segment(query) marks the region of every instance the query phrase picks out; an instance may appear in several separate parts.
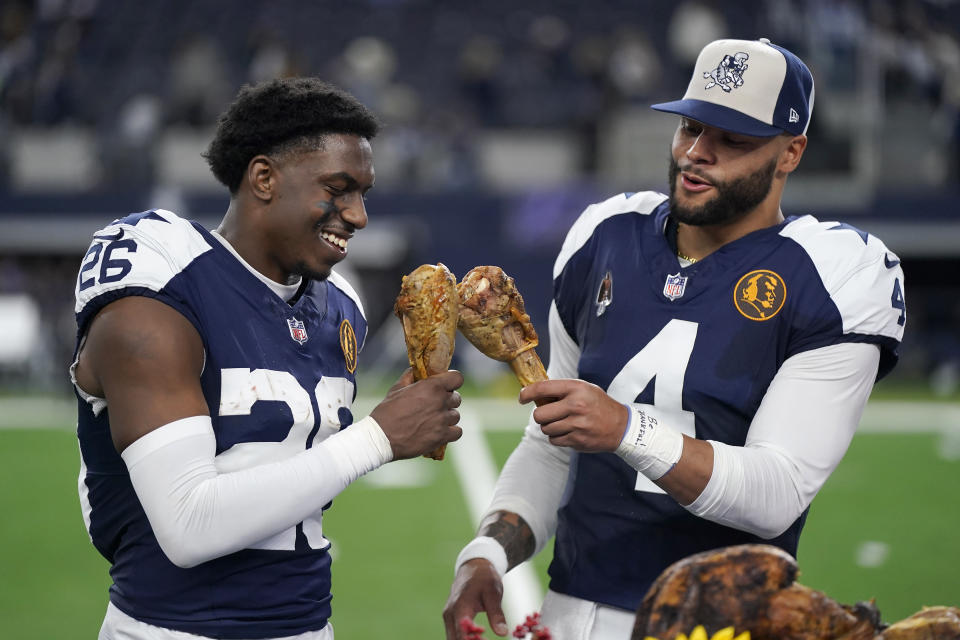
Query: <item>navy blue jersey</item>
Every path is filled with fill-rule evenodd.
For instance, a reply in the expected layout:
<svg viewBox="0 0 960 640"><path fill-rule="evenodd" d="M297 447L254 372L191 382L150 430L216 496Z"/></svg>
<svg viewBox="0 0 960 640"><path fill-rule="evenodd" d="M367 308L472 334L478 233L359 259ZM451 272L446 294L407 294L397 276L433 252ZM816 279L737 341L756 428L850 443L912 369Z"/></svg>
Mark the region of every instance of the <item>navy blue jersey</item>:
<svg viewBox="0 0 960 640"><path fill-rule="evenodd" d="M167 211L155 210L129 216L97 232L80 268L76 290L78 352L91 318L105 305L124 296L148 296L175 308L195 326L204 343L205 361L201 382L216 437L216 467L226 473L288 458L351 424L358 350L368 329L356 292L335 272L327 281L306 281L292 305L281 299L208 231ZM125 613L153 625L219 638L261 638L287 636L325 627L331 611L329 542L323 536L320 513L247 549L184 570L172 564L160 549L133 488L124 463L112 444L107 404L78 390L79 409L78 434L82 459L80 494L91 542L111 564L110 601Z"/></svg>
<svg viewBox="0 0 960 640"><path fill-rule="evenodd" d="M809 216L788 219L781 224L752 232L683 268L667 235L669 207L665 196L650 192L621 195L587 209L570 231L554 269L554 302L563 327L580 350L576 376L602 387L616 400L656 405L666 423L693 437L743 447L753 418L770 383L784 361L795 354L843 342L873 342L881 348L880 376L894 366L906 316L899 260L876 238L845 224L820 222ZM761 541L754 535L696 517L613 453L587 454L574 452L559 515L554 556L550 569L552 590L634 611L654 579L670 564L693 553L722 546ZM806 512L781 535L770 542L795 555Z"/></svg>

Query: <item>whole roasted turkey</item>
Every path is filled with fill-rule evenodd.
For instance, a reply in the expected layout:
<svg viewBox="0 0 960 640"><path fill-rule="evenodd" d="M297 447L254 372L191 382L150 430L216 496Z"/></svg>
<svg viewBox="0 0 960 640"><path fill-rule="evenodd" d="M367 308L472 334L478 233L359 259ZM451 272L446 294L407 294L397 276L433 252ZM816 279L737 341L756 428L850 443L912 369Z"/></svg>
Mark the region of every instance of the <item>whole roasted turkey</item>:
<svg viewBox="0 0 960 640"><path fill-rule="evenodd" d="M454 352L459 302L455 277L445 265L439 263L435 265L423 264L402 278L400 293L395 302L394 311L402 323L408 358L415 380L421 380L448 370ZM444 459L445 444L425 456L438 460Z"/></svg>
<svg viewBox="0 0 960 640"><path fill-rule="evenodd" d="M709 635L732 625L737 632L749 631L753 640L960 640L960 610L950 607L929 608L891 626L882 625L879 612L872 601L851 606L838 603L822 593L797 583L798 567L792 556L772 545L748 544L699 553L674 563L661 574L646 594L638 610L632 638L638 640L649 638L672 640L681 633L687 634L698 625L704 625Z"/></svg>

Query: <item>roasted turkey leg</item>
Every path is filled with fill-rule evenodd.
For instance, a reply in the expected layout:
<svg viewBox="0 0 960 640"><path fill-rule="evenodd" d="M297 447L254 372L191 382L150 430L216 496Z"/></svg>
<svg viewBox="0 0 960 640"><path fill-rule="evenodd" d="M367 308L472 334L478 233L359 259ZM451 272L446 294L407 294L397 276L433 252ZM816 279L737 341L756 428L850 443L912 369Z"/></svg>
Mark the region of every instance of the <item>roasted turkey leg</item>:
<svg viewBox="0 0 960 640"><path fill-rule="evenodd" d="M522 386L547 379L546 371L535 350L538 343L538 337L529 317L525 312L523 300L512 279L497 266L478 266L467 273L457 287L460 301L458 328L465 337L484 354L491 358L508 363Z"/></svg>
<svg viewBox="0 0 960 640"><path fill-rule="evenodd" d="M395 302L394 311L402 323L409 361L416 381L447 371L454 351L459 301L455 277L444 264L420 266L402 279L400 292ZM444 459L445 444L424 456L437 460Z"/></svg>
<svg viewBox="0 0 960 640"><path fill-rule="evenodd" d="M881 634L877 636L875 640L960 640L960 607L936 606L934 607L924 607L917 613L886 628Z"/></svg>

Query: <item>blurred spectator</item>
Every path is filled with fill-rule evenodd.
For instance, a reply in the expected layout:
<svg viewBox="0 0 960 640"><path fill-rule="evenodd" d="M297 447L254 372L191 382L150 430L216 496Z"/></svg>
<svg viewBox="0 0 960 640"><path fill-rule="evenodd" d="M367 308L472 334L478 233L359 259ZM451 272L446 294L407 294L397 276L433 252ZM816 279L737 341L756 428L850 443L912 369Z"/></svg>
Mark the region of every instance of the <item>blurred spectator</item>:
<svg viewBox="0 0 960 640"><path fill-rule="evenodd" d="M36 74L33 91L33 114L32 121L37 124L54 125L69 120L80 111L71 81L71 73L74 69L81 35L80 24L72 20L67 20L59 23L43 57Z"/></svg>
<svg viewBox="0 0 960 640"><path fill-rule="evenodd" d="M306 72L301 62L281 36L271 31L260 31L254 33L251 39L252 54L246 77L246 83L255 84L272 79L301 75Z"/></svg>
<svg viewBox="0 0 960 640"><path fill-rule="evenodd" d="M472 114L482 125L493 125L502 123L502 99L501 88L497 80L504 62L504 52L499 39L487 34L476 34L467 39L458 53L457 82L460 92Z"/></svg>
<svg viewBox="0 0 960 640"><path fill-rule="evenodd" d="M623 99L627 101L647 100L658 88L662 63L655 48L645 33L633 28L624 28L618 32L613 50L609 58L608 71L612 84Z"/></svg>
<svg viewBox="0 0 960 640"><path fill-rule="evenodd" d="M100 138L100 151L101 163L104 169L104 177L108 184L121 184L130 189L147 189L152 188L155 177L155 161L154 157L155 145L158 140L163 120L162 103L156 95L140 93L130 98L121 108L114 126L107 130Z"/></svg>
<svg viewBox="0 0 960 640"><path fill-rule="evenodd" d="M37 47L31 32L31 11L26 2L13 1L4 3L0 8L0 106L0 118L8 118L22 122L30 122L32 114L32 70L37 54Z"/></svg>
<svg viewBox="0 0 960 640"><path fill-rule="evenodd" d="M347 44L340 58L340 64L335 67L337 76L334 81L351 93L375 112L380 110L382 93L392 80L397 66L397 55L392 45L380 38L371 36L363 36L354 39Z"/></svg>
<svg viewBox="0 0 960 640"><path fill-rule="evenodd" d="M884 101L910 101L918 99L930 99L936 92L937 79L935 67L923 42L923 33L926 27L921 5L916 2L897 3L896 7L890 0L873 0L870 5L871 12L870 17L876 42L871 53L880 56L885 72L884 83Z"/></svg>
<svg viewBox="0 0 960 640"><path fill-rule="evenodd" d="M212 124L231 96L230 78L223 55L216 40L206 35L194 34L174 48L174 55L171 65L167 99L169 122L198 127Z"/></svg>
<svg viewBox="0 0 960 640"><path fill-rule="evenodd" d="M804 13L804 19L809 25L808 49L812 52L811 65L818 70L818 78L834 87L849 90L857 85L857 54L860 43L864 43L868 28L861 3L845 0L816 0L810 3Z"/></svg>
<svg viewBox="0 0 960 640"><path fill-rule="evenodd" d="M949 137L947 147L950 151L948 171L951 183L960 183L960 41L957 33L943 26L931 30L928 35L928 45L931 57L937 69L938 76L942 79L939 111L937 115L943 126L939 128L946 132Z"/></svg>
<svg viewBox="0 0 960 640"><path fill-rule="evenodd" d="M802 4L804 0L764 0L760 31L772 40L791 51L805 49L806 29L805 25L806 19Z"/></svg>
<svg viewBox="0 0 960 640"><path fill-rule="evenodd" d="M674 60L686 69L691 69L704 45L711 41L731 36L725 17L720 11L702 2L695 0L685 0L677 5L667 27L668 38L670 53Z"/></svg>

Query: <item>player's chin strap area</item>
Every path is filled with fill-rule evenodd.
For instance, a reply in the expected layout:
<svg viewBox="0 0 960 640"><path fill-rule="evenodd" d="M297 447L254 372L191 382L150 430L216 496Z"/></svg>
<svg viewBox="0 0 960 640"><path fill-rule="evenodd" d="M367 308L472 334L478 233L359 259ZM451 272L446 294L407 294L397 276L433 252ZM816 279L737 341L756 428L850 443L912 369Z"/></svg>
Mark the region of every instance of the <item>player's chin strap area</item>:
<svg viewBox="0 0 960 640"><path fill-rule="evenodd" d="M283 460L228 473L219 473L215 464L216 442L210 416L194 416L169 423L141 437L122 452L134 488L162 550L175 565L187 568L247 547L282 532L316 513L355 479L392 459L392 450L386 436L373 418L365 418L308 449Z"/></svg>

